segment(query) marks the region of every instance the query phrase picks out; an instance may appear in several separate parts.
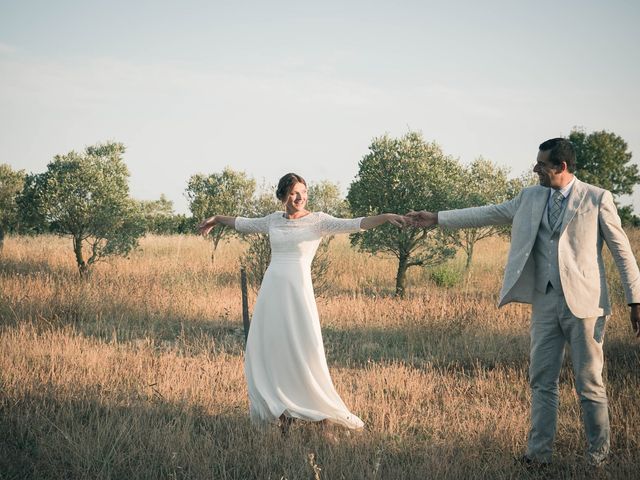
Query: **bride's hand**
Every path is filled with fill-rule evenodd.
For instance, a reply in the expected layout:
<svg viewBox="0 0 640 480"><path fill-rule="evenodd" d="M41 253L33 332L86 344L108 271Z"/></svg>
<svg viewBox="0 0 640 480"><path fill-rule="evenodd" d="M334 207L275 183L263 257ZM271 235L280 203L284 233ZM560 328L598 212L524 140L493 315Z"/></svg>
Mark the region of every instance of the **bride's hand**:
<svg viewBox="0 0 640 480"><path fill-rule="evenodd" d="M203 236L206 236L218 223L216 220L216 216L213 216L206 219L199 224L197 228Z"/></svg>
<svg viewBox="0 0 640 480"><path fill-rule="evenodd" d="M396 214L388 214L388 222L398 227L403 228L407 225L407 220L404 216Z"/></svg>

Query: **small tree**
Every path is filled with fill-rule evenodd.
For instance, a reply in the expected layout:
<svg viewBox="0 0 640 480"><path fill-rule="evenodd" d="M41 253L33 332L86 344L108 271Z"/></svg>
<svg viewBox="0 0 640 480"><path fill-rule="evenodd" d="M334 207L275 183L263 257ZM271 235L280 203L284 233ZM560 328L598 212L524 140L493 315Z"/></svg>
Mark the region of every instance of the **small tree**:
<svg viewBox="0 0 640 480"><path fill-rule="evenodd" d="M183 216L179 216L174 213L173 206L173 202L167 198L163 193L158 200L150 200L140 201L140 206L144 217L147 233L151 233L165 235L175 233L179 233L180 227L184 221Z"/></svg>
<svg viewBox="0 0 640 480"><path fill-rule="evenodd" d="M627 143L619 136L614 133L601 130L587 135L583 129L574 128L569 135L569 139L574 145L576 152L576 176L586 182L599 186L608 190L615 196L626 194L632 194L634 186L640 183L640 175L637 165L628 163L632 161L632 154L628 149Z"/></svg>
<svg viewBox="0 0 640 480"><path fill-rule="evenodd" d="M472 207L502 203L516 196L523 186L520 179L508 179L508 168L500 167L488 160L479 157L465 169L459 179L460 185L456 187L457 197L455 207L460 208ZM483 239L508 233L510 227L500 226L487 226L483 227L447 231L453 243L462 249L466 253L465 271L471 267L475 243Z"/></svg>
<svg viewBox="0 0 640 480"><path fill-rule="evenodd" d="M84 276L89 273L91 266L98 261L114 255L126 255L137 246L139 237L144 233L144 222L137 202L129 197L128 181L129 173L122 157L126 148L120 143L107 143L88 147L82 155L73 151L65 155L58 155L48 164L46 173L27 175L23 192L19 198L19 204L33 213L32 217L41 219L55 234L72 237L74 254L80 274Z"/></svg>
<svg viewBox="0 0 640 480"><path fill-rule="evenodd" d="M445 154L436 143L425 143L421 133L409 132L400 138L392 138L387 135L373 139L368 152L359 163L358 175L351 185L347 196L353 216L365 216L389 212L400 213L422 209L437 211L449 208L455 204L454 200L462 175L462 170L458 162ZM440 264L455 254L449 238L439 230L419 229L399 229L390 225L385 226L352 235L351 240L353 246L372 253L385 252L396 256L398 260L396 279L396 295L403 296L405 291L407 269L413 266L431 266Z"/></svg>
<svg viewBox="0 0 640 480"><path fill-rule="evenodd" d="M186 191L186 195L189 201L189 207L193 217L197 222L216 214L221 215L237 216L245 214L248 210L255 191L255 181L247 176L245 172L237 172L227 167L220 173L215 173L207 176L202 174L193 175L189 180ZM212 260L220 240L232 234L231 229L226 229L222 226L217 226L209 233L213 243Z"/></svg>
<svg viewBox="0 0 640 480"><path fill-rule="evenodd" d="M23 188L25 177L24 171L15 171L8 165L4 164L0 164L0 254L4 245L4 238L7 231L17 230L20 217L17 202L18 195Z"/></svg>
<svg viewBox="0 0 640 480"><path fill-rule="evenodd" d="M348 203L341 193L339 186L335 183L326 180L316 183L310 183L308 190L308 208L312 211L324 212L333 216L341 218L350 215Z"/></svg>

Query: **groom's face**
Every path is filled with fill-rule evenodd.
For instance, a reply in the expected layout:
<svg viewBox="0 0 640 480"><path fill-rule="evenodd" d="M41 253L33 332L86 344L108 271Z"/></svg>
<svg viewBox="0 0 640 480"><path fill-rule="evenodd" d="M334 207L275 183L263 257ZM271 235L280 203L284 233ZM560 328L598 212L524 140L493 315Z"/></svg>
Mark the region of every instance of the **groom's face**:
<svg viewBox="0 0 640 480"><path fill-rule="evenodd" d="M533 170L538 176L540 185L552 188L560 188L562 185L562 180L561 178L563 169L553 165L549 159L550 155L550 151L539 151L536 164Z"/></svg>

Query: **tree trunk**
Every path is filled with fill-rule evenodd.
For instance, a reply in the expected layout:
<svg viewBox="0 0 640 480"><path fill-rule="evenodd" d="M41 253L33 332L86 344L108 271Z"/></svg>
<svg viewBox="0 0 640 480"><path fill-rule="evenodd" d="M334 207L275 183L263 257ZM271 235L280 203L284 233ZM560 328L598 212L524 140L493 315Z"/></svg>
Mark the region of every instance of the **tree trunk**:
<svg viewBox="0 0 640 480"><path fill-rule="evenodd" d="M212 251L211 256L211 260L212 264L215 264L215 255L220 238L214 236L212 239L213 248Z"/></svg>
<svg viewBox="0 0 640 480"><path fill-rule="evenodd" d="M245 344L248 337L249 330L250 326L250 320L248 306L248 296L247 277L246 273L245 268L241 268L241 286L242 308L243 325L245 340Z"/></svg>
<svg viewBox="0 0 640 480"><path fill-rule="evenodd" d="M399 261L396 279L396 290L395 295L399 297L403 298L405 294L406 280L406 272L408 268L408 257L404 256L399 257Z"/></svg>
<svg viewBox="0 0 640 480"><path fill-rule="evenodd" d="M87 263L83 260L82 243L82 238L79 236L73 236L73 246L77 264L81 277L85 277L88 273L89 269Z"/></svg>
<svg viewBox="0 0 640 480"><path fill-rule="evenodd" d="M472 261L473 254L474 248L474 243L468 243L466 249L465 248L466 258L465 271L469 271Z"/></svg>
<svg viewBox="0 0 640 480"><path fill-rule="evenodd" d="M1 254L3 249L4 243L5 233L4 228L1 224L0 226L0 252Z"/></svg>

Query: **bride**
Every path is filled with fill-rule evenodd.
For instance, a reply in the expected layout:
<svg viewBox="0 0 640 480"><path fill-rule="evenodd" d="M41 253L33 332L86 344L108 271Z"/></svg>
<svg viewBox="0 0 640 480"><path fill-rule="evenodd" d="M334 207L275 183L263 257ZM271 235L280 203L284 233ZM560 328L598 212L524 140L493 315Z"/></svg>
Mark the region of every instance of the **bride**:
<svg viewBox="0 0 640 480"><path fill-rule="evenodd" d="M321 212L306 211L307 189L305 180L297 174L289 173L280 178L275 195L283 203L284 211L276 212L261 218L247 218L215 215L203 221L198 228L204 236L216 225L224 225L245 233L269 234L272 256L256 300L245 352L245 369L250 405L251 420L288 425L294 418L315 422L325 421L353 429L362 428L364 424L360 418L351 413L335 390L327 365L311 278L311 264L322 236L343 233L352 233L376 227L388 222L399 227L404 223L402 215L386 214L350 219L340 219Z"/></svg>

